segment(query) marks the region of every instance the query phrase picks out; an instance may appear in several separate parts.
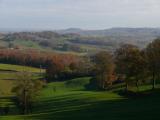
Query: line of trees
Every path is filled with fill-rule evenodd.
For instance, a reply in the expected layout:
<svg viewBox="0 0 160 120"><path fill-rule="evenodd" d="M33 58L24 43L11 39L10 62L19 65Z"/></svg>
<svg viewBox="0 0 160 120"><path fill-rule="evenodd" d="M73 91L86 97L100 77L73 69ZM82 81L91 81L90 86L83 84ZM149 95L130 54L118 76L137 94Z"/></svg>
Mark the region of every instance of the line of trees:
<svg viewBox="0 0 160 120"><path fill-rule="evenodd" d="M47 69L46 70L46 79L51 82L52 81L57 80L61 80L70 79L75 77L86 76L90 74L91 74L90 69L92 65L88 57L86 56L81 56L70 54L60 54L52 52L42 52L35 50L28 50L10 49L0 49L0 62L3 63L14 64L30 66Z"/></svg>
<svg viewBox="0 0 160 120"><path fill-rule="evenodd" d="M67 60L66 65L64 61L67 57L61 58L53 58L49 63L47 69L47 73L48 79L52 81L57 79L58 80L62 80L68 78L83 76L89 75L94 77L93 78L92 83L94 83L98 88L102 89L106 89L111 88L113 83L120 82L124 82L126 87L125 88L127 91L129 86L136 86L138 90L140 85L145 84L152 84L152 89L155 89L156 82L160 77L160 39L158 38L150 43L146 48L142 49L139 48L135 45L129 44L125 44L121 46L113 53L112 53L105 51L99 52L96 54L90 57L80 57L75 60Z"/></svg>
<svg viewBox="0 0 160 120"><path fill-rule="evenodd" d="M65 80L74 78L79 77L88 76L92 74L92 63L91 63L89 58L88 57L72 56L73 57L69 56L64 56L62 57L54 57L48 61L47 65L48 65L46 69L46 77L48 81L61 80Z"/></svg>
<svg viewBox="0 0 160 120"><path fill-rule="evenodd" d="M5 63L13 64L24 65L36 67L39 67L41 65L45 67L46 66L46 62L48 58L49 60L49 56L53 55L51 53L47 53L47 54L44 52L39 52L35 50L26 50L10 49L0 49L0 62Z"/></svg>
<svg viewBox="0 0 160 120"><path fill-rule="evenodd" d="M153 89L155 88L156 82L160 77L160 39L158 38L151 42L147 47L143 49L139 49L137 46L129 44L125 44L118 48L114 53L106 52L107 51L100 52L92 56L81 56L69 54L61 54L45 52L40 52L33 50L18 50L4 49L0 50L0 62L26 65L46 68L46 77L49 82L57 80L63 80L70 79L75 77L88 76L94 76L94 82L99 88L103 89L110 88L115 81L121 81L125 82L126 86L126 91L130 85L134 85L138 88L140 84L147 83L152 83Z"/></svg>
<svg viewBox="0 0 160 120"><path fill-rule="evenodd" d="M141 84L147 83L151 83L152 85L152 89L155 89L156 83L157 80L160 79L160 39L158 38L150 43L147 47L143 49L139 49L137 46L129 44L125 44L123 45L119 48L113 54L106 52L101 52L96 54L94 59L96 75L95 76L98 83L97 85L102 89L104 89L108 87L108 83L110 83L109 85L113 83L118 80L124 81L126 86L126 90L128 90L128 87L134 85L138 88Z"/></svg>

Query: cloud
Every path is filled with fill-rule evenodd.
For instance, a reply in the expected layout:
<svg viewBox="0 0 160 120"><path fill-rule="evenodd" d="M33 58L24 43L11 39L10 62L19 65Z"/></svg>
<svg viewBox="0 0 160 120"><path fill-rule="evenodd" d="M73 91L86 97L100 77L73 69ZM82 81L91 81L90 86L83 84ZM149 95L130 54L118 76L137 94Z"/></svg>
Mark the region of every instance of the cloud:
<svg viewBox="0 0 160 120"><path fill-rule="evenodd" d="M49 28L47 27L54 28L74 27L89 28L101 28L125 26L142 27L140 26L152 27L159 26L158 22L160 19L160 17L157 15L160 14L160 0L0 0L0 16L2 16L1 20L0 25L4 27L7 26L8 27L13 26L11 27L17 26L22 27L30 25L30 26L35 27L39 26L45 28Z"/></svg>

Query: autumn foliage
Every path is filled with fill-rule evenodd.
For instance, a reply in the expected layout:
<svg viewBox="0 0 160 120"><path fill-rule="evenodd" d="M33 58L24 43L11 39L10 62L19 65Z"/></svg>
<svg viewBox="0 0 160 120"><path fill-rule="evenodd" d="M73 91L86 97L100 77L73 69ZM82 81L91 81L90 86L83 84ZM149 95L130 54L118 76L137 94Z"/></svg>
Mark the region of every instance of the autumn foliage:
<svg viewBox="0 0 160 120"><path fill-rule="evenodd" d="M154 89L156 85L156 81L159 79L159 75L160 71L159 72L160 64L159 65L160 57L160 39L157 39L152 42L144 49L139 49L137 46L129 44L125 44L120 47L113 53L108 52L106 51L102 51L94 55L88 56L81 56L70 54L60 54L52 52L42 52L34 50L8 49L0 49L0 62L4 63L24 65L38 67L46 69L46 78L49 82L66 80L78 77L87 76L91 76L94 78L94 82L99 88L104 89L112 86L115 82L119 80L126 84L126 90L130 86L138 86L144 83L152 83L153 89Z"/></svg>

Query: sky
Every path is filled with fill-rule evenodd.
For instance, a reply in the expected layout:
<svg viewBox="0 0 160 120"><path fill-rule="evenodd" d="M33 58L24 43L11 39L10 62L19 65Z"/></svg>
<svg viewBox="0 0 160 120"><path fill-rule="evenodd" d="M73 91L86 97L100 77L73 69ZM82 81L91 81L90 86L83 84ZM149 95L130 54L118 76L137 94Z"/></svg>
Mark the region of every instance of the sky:
<svg viewBox="0 0 160 120"><path fill-rule="evenodd" d="M61 29L72 28L93 29L105 29L115 27L160 27L160 0L0 0L0 28L7 28L30 29Z"/></svg>

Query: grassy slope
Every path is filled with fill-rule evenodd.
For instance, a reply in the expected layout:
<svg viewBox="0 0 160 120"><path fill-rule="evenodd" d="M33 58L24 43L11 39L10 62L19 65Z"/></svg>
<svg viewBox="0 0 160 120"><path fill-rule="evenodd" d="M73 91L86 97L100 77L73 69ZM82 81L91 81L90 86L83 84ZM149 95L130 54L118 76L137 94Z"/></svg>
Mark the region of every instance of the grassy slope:
<svg viewBox="0 0 160 120"><path fill-rule="evenodd" d="M35 77L36 79L39 75L40 69L36 68L23 66L17 65L4 64L0 64L0 96L6 95L10 95L11 94L11 90L13 86L14 80L19 72L24 71L28 71L34 73L35 73ZM43 73L44 71L45 70L41 70Z"/></svg>
<svg viewBox="0 0 160 120"><path fill-rule="evenodd" d="M18 110L14 102L13 101L13 93L11 91L14 85L14 79L15 79L17 74L22 71L27 71L31 72L35 74L35 78L39 77L39 75L40 69L31 67L20 66L18 65L1 64L0 65L0 116L1 114L1 109L5 108L3 107L9 106L10 110L9 114L15 115L13 118L13 116L11 117L0 117L0 120L1 120L5 119L3 120L9 119L14 120L14 117L17 119L20 118L18 119L22 120L22 118L20 116L16 117L17 112L18 114ZM43 70L42 70L43 72L45 71Z"/></svg>
<svg viewBox="0 0 160 120"><path fill-rule="evenodd" d="M88 53L89 52L90 53L94 53L98 51L106 50L106 48L111 49L107 46L103 47L98 45L93 45L85 44L75 43L74 44L79 46L80 47L85 50L88 50L88 52L83 52L82 53L70 50L69 51L63 50L65 51L56 49L53 48L48 46L49 47L45 47L38 44L40 43L38 41L34 41L22 39L17 39L11 42L15 45L13 46L21 46L23 48L28 49L32 48L30 49L36 49L42 51L52 51L60 53L71 53L83 55ZM72 44L74 43L71 43L66 39L62 38L60 38L57 40L51 41L51 43L54 42L54 44L58 44L56 45L60 44L64 45L65 43ZM9 43L10 42L0 40L0 45L6 47L8 47Z"/></svg>
<svg viewBox="0 0 160 120"><path fill-rule="evenodd" d="M12 43L16 46L16 45L20 46L24 46L30 48L35 48L36 49L37 48L38 49L42 48L37 44L39 43L31 41L23 40L16 40Z"/></svg>
<svg viewBox="0 0 160 120"><path fill-rule="evenodd" d="M153 94L145 96L138 98L127 98L123 96L121 96L116 92L111 91L109 92L104 92L90 91L85 89L85 85L88 84L90 78L78 78L80 79L75 79L68 82L57 82L48 84L42 91L40 96L36 99L34 107L33 112L31 115L23 116L13 116L3 117L3 119L10 120L14 120L18 119L22 120L25 118L28 120L83 120L119 120L140 120L144 119L147 120L156 119L160 119L159 112L160 114L159 108L160 102L160 91L156 90ZM144 86L139 90L143 90L150 89L150 86Z"/></svg>
<svg viewBox="0 0 160 120"><path fill-rule="evenodd" d="M19 71L17 72L23 71L27 71L35 73L39 73L40 71L40 69L38 68L31 67L16 65L4 64L0 64L0 70L2 71L6 71L4 70L9 71ZM44 70L41 71L44 72Z"/></svg>
<svg viewBox="0 0 160 120"><path fill-rule="evenodd" d="M61 120L76 120L74 119L80 120L84 119L85 120L108 120L106 119L113 120L125 120L123 119L130 120L137 120L144 119L148 120L153 119L158 119L159 118L160 93L159 91L155 91L156 93L149 96L144 97L140 98L127 98L119 95L115 92L106 92L86 91L84 87L83 87L87 82L84 81L89 81L89 78L82 78L83 82L79 82L80 80L81 79L71 81L69 84L63 83L52 83L48 85L48 87L43 90L39 103L36 104L36 109L34 110L35 115L32 115L31 118L39 119L44 120L42 119L47 119L52 120L50 119ZM146 86L141 88L141 90L148 89L150 89L150 86ZM56 91L55 93L54 86L56 86ZM76 86L78 85L76 83L80 84L80 86Z"/></svg>

